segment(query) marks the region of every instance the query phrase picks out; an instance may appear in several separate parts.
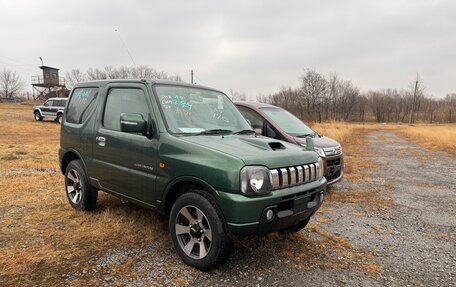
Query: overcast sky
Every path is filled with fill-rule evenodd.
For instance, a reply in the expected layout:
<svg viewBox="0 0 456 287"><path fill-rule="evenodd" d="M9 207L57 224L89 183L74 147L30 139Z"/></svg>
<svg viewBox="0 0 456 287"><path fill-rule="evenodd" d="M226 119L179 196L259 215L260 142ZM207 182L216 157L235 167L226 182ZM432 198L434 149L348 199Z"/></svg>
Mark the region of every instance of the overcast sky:
<svg viewBox="0 0 456 287"><path fill-rule="evenodd" d="M276 91L283 85L298 86L299 76L307 67L323 73L336 72L343 78L350 80L364 90L388 88L406 88L419 72L430 94L439 97L456 90L456 1L365 1L212 1L208 0L194 1L106 1L96 0L88 1L0 0L0 69L6 68L18 71L29 84L31 75L39 73L39 56L43 57L44 64L61 68L61 76L72 69L78 68L83 71L90 67L133 65L115 30L117 29L137 65L142 64L182 76L186 81L190 81L190 69L194 69L196 82L223 90L228 93L230 89L247 93L253 100L257 94L267 94Z"/></svg>

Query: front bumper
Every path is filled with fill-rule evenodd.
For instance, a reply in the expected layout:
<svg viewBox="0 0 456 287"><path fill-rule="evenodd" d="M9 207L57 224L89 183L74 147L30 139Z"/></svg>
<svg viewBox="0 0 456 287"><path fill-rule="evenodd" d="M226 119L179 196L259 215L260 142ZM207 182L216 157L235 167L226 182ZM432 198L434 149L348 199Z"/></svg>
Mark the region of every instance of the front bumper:
<svg viewBox="0 0 456 287"><path fill-rule="evenodd" d="M340 155L332 156L328 156L323 158L324 164L324 175L328 182L327 184L330 185L337 182L341 180L343 176L344 166L344 161L343 156L341 153Z"/></svg>
<svg viewBox="0 0 456 287"><path fill-rule="evenodd" d="M326 178L302 185L276 190L265 196L251 197L247 197L241 194L235 194L216 191L216 200L222 209L229 228L232 233L238 235L263 234L289 227L313 215L321 206L326 188ZM266 219L266 211L271 208L274 212L273 218L269 220Z"/></svg>

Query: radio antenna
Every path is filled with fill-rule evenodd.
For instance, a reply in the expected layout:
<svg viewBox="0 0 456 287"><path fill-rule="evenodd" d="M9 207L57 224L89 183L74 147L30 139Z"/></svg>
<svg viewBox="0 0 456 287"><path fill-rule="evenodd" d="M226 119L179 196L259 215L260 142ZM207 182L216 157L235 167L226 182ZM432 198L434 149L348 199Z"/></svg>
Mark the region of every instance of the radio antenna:
<svg viewBox="0 0 456 287"><path fill-rule="evenodd" d="M120 35L120 34L116 28L115 31L118 37L124 48L131 60L133 64L133 66L136 66L135 62L132 56L125 43Z"/></svg>

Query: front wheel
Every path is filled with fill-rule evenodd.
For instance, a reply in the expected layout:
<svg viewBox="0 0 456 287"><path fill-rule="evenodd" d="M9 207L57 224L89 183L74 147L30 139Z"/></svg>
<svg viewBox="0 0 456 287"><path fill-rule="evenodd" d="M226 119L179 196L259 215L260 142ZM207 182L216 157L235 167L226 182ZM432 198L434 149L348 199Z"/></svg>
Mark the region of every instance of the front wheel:
<svg viewBox="0 0 456 287"><path fill-rule="evenodd" d="M39 111L35 111L34 113L34 117L35 121L42 121L43 117L41 115Z"/></svg>
<svg viewBox="0 0 456 287"><path fill-rule="evenodd" d="M189 265L204 271L210 270L222 265L228 258L231 252L233 243L231 235L228 230L222 212L210 196L204 192L196 191L183 194L178 198L172 207L169 222L169 228L175 250L184 262Z"/></svg>

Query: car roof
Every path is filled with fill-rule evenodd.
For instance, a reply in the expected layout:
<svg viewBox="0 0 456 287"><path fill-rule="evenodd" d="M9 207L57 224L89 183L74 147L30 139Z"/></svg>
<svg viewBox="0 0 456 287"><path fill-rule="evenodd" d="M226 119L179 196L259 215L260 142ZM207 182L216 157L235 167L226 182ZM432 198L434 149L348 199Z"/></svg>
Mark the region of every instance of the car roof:
<svg viewBox="0 0 456 287"><path fill-rule="evenodd" d="M53 98L49 98L46 100L68 100L68 98L66 97L62 98L54 97Z"/></svg>
<svg viewBox="0 0 456 287"><path fill-rule="evenodd" d="M249 101L235 101L234 104L238 106L242 106L255 108L259 109L260 108L281 108L270 104L268 104L259 102Z"/></svg>
<svg viewBox="0 0 456 287"><path fill-rule="evenodd" d="M148 83L153 85L157 84L168 85L172 85L186 87L199 88L219 92L225 94L225 93L219 90L210 87L194 84L169 80L153 79L109 79L105 80L98 80L83 82L76 84L74 88L81 87L88 87L91 85L95 85L104 86L111 83Z"/></svg>

